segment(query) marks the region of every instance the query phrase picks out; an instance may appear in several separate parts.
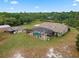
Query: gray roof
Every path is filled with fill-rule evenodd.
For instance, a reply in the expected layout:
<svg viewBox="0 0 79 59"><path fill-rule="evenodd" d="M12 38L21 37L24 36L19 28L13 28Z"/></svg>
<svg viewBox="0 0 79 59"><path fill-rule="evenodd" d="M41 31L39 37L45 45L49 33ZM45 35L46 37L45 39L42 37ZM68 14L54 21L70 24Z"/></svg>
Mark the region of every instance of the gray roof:
<svg viewBox="0 0 79 59"><path fill-rule="evenodd" d="M14 27L10 27L14 30L24 30L25 28L21 26L16 26Z"/></svg>
<svg viewBox="0 0 79 59"><path fill-rule="evenodd" d="M12 31L14 30L10 27L11 28L6 28L6 31Z"/></svg>
<svg viewBox="0 0 79 59"><path fill-rule="evenodd" d="M8 25L0 25L0 29L5 29L5 31L17 31L27 29L22 26L18 26L12 27Z"/></svg>
<svg viewBox="0 0 79 59"><path fill-rule="evenodd" d="M47 22L45 22L36 27L40 27L49 29L55 32L60 32L58 33L67 32L68 28L69 27L64 24L56 23Z"/></svg>
<svg viewBox="0 0 79 59"><path fill-rule="evenodd" d="M7 28L11 27L9 26L11 25L0 25L0 29Z"/></svg>
<svg viewBox="0 0 79 59"><path fill-rule="evenodd" d="M24 28L21 26L14 26L16 27L12 27L6 28L6 31L17 31L21 30L21 32Z"/></svg>

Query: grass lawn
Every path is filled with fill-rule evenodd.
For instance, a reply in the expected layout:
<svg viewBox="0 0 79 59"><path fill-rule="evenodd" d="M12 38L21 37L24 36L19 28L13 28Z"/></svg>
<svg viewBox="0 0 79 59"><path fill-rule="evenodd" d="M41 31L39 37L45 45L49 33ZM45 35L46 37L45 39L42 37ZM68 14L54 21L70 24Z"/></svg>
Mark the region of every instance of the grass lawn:
<svg viewBox="0 0 79 59"><path fill-rule="evenodd" d="M34 51L40 52L40 54L41 56L41 52L43 54L44 50L45 52L45 49L42 50L43 52L38 51L40 50L39 49L53 47L62 47L64 45L69 45L76 46L74 45L75 41L75 38L78 33L78 31L76 29L72 28L70 29L72 30L65 35L61 37L54 37L50 40L49 41L45 41L37 39L34 38L25 33L20 33L16 34L6 35L9 37L4 40L6 41L1 44L0 45L0 57L11 57L9 56L13 54L12 53L15 49L17 52L19 48L20 49L25 48L23 49L28 49L33 52ZM35 23L39 24L37 23L41 23L39 22L35 22L29 25L23 25L24 27L27 26L28 28L32 28L32 27ZM33 51L29 49L35 49L33 48L37 48L37 50L33 50ZM24 53L26 53L25 51ZM0 39L1 39L1 38L0 37ZM71 47L71 49L72 49L72 48ZM28 52L28 51L27 50L27 52ZM37 52L37 54L38 54L38 53Z"/></svg>
<svg viewBox="0 0 79 59"><path fill-rule="evenodd" d="M4 41L4 43L0 45L0 57L4 57L8 55L10 51L10 50L18 48L37 48L50 47L58 46L64 44L62 43L67 44L71 44L72 43L73 44L75 40L74 40L78 32L77 33L76 29L71 29L71 33L70 31L69 33L62 37L55 37L48 41L38 40L40 39L35 39L31 37L25 33L21 33L12 35L10 35L8 39L7 38L5 43Z"/></svg>
<svg viewBox="0 0 79 59"><path fill-rule="evenodd" d="M27 24L23 25L23 27L25 27L29 29L31 29L34 25L42 23L44 21L34 21L31 23L29 24L31 25Z"/></svg>

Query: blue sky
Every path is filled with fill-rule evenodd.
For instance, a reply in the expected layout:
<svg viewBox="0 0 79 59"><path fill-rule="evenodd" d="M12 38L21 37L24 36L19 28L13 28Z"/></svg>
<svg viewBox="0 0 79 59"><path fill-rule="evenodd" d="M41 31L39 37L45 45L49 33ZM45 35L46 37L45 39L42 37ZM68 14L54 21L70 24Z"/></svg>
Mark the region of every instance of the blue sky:
<svg viewBox="0 0 79 59"><path fill-rule="evenodd" d="M70 10L75 11L79 11L79 6L78 8L79 4L79 0L0 0L0 12L57 12L68 11L72 11Z"/></svg>

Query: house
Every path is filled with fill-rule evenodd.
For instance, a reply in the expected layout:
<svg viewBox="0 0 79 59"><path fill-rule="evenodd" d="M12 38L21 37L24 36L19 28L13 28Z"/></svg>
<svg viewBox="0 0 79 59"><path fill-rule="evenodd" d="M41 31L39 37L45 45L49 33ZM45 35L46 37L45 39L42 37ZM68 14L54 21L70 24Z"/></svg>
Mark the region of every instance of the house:
<svg viewBox="0 0 79 59"><path fill-rule="evenodd" d="M8 30L8 28L12 27L9 25L0 25L0 32L3 32Z"/></svg>
<svg viewBox="0 0 79 59"><path fill-rule="evenodd" d="M43 38L44 40L45 38L45 37L49 36L47 37L56 36L61 36L65 34L68 30L68 26L64 25L66 24L54 23L49 22L45 22L43 23L38 26L34 26L34 28L32 30L34 31L32 32L34 36Z"/></svg>

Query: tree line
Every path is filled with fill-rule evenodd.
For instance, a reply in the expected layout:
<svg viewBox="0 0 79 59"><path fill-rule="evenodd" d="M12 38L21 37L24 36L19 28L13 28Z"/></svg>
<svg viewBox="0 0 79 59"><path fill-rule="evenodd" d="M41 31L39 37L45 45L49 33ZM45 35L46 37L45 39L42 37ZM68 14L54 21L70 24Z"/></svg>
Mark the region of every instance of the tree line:
<svg viewBox="0 0 79 59"><path fill-rule="evenodd" d="M12 26L16 26L26 24L32 23L30 22L38 20L43 21L49 21L49 20L60 23L64 23L68 25L79 29L79 12L75 12L71 11L69 12L56 12L44 13L40 12L38 13L25 13L27 12L14 13L0 12L0 25L7 24L11 25Z"/></svg>

